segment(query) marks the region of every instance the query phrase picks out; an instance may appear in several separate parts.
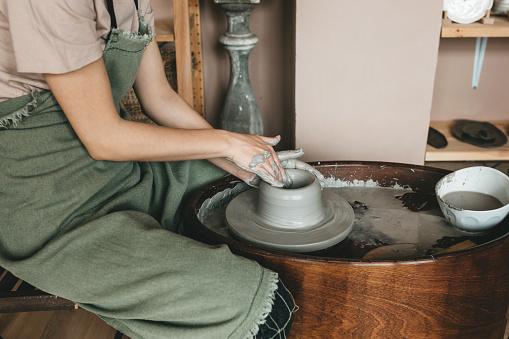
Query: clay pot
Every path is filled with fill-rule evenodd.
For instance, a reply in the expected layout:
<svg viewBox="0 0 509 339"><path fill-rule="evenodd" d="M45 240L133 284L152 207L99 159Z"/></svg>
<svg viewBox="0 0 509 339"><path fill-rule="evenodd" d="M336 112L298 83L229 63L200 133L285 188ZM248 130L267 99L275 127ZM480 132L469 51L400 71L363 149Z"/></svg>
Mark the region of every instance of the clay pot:
<svg viewBox="0 0 509 339"><path fill-rule="evenodd" d="M324 209L322 204L321 187L315 176L308 172L301 170L289 169L285 171L292 181L292 185L288 189L282 188L274 187L264 182L260 184L258 196L258 204L257 209L258 213L263 220L277 228L282 229L297 229L317 224L324 218Z"/></svg>
<svg viewBox="0 0 509 339"><path fill-rule="evenodd" d="M506 261L509 254L509 222L507 218L491 233L491 237L478 240L477 245L466 249L421 257L387 260L367 259L352 257L328 257L317 254L292 254L259 249L212 231L203 225L196 216L205 199L236 185L235 180L230 178L206 187L191 198L185 213L190 236L210 244L227 244L234 253L257 261L262 265L279 273L282 280L292 293L300 309L295 313L290 338L430 338L481 338L503 338L509 301L509 266ZM434 196L434 188L438 180L451 172L427 167L387 163L361 162L323 162L315 167L326 176L346 181L363 180L372 180L382 187L391 187L396 184L410 188L415 192L424 192Z"/></svg>

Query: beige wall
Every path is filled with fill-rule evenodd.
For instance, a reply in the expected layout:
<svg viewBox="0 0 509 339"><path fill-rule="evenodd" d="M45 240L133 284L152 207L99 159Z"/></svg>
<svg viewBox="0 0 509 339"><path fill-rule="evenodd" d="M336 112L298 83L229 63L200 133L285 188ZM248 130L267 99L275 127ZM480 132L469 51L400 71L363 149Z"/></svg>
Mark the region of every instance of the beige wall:
<svg viewBox="0 0 509 339"><path fill-rule="evenodd" d="M151 3L154 9L156 19L161 19L170 18L173 16L172 5L172 0L151 0Z"/></svg>
<svg viewBox="0 0 509 339"><path fill-rule="evenodd" d="M478 88L472 90L472 78L476 38L444 38L441 39L431 115L431 120L444 120L467 119L484 121L489 120L509 120L509 39L501 38L489 38Z"/></svg>
<svg viewBox="0 0 509 339"><path fill-rule="evenodd" d="M438 51L442 0L396 0L376 1L322 0L319 6L309 0L297 0L296 51L296 145L303 148L307 154L304 159L308 161L347 160L385 161L423 164Z"/></svg>

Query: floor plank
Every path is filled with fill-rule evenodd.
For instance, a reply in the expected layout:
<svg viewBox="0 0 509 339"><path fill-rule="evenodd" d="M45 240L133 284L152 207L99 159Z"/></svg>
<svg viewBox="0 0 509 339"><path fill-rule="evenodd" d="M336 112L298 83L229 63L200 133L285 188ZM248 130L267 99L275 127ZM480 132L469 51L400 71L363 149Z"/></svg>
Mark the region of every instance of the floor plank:
<svg viewBox="0 0 509 339"><path fill-rule="evenodd" d="M4 328L1 329L0 334L4 339L17 338L41 338L47 324L53 316L54 312L52 310L47 312L18 313L2 315L2 318L7 317L9 321Z"/></svg>
<svg viewBox="0 0 509 339"><path fill-rule="evenodd" d="M96 315L82 309L77 310L55 311L37 312L15 313L0 314L0 336L4 339L73 339L77 338L84 339L114 339L116 333L115 329L107 324ZM121 339L129 339L126 335Z"/></svg>
<svg viewBox="0 0 509 339"><path fill-rule="evenodd" d="M77 339L114 339L116 331L95 315L82 309L77 310L38 312L0 314L0 336L4 339ZM504 338L509 338L509 325L505 332ZM127 336L123 335L121 339L129 339Z"/></svg>
<svg viewBox="0 0 509 339"><path fill-rule="evenodd" d="M95 315L89 312L82 310L70 310L68 311L56 312L47 325L40 339L65 338L81 338L85 339L114 338L116 330L105 323L105 322Z"/></svg>

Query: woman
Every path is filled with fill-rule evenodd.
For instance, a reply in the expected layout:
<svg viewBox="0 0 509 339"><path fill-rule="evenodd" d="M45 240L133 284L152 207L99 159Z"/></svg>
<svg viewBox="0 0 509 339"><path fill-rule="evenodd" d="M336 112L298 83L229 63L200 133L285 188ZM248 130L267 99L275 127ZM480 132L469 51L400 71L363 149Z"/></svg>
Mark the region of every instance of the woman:
<svg viewBox="0 0 509 339"><path fill-rule="evenodd" d="M0 210L0 265L42 290L70 299L133 338L284 338L289 330L293 305L289 294L274 273L249 260L232 255L226 246L209 247L179 235L181 201L192 191L229 173L253 185L260 178L274 185L283 186L284 169L272 147L279 139L215 130L172 91L166 80L157 46L152 35L153 14L149 0L67 0L0 0ZM129 121L118 103L134 83L134 88L145 113L159 125L151 125ZM297 150L286 154L289 161L301 155Z"/></svg>

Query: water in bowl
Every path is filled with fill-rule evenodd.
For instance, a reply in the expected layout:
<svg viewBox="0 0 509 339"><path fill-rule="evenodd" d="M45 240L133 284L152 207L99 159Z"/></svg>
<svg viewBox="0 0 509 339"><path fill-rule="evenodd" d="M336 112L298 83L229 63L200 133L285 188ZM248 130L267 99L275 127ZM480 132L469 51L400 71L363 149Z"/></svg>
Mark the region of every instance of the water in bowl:
<svg viewBox="0 0 509 339"><path fill-rule="evenodd" d="M504 206L504 204L497 198L491 195L486 194L478 192L466 191L454 191L448 193L444 195L442 199L449 205L458 209L467 210L480 211L493 210Z"/></svg>

